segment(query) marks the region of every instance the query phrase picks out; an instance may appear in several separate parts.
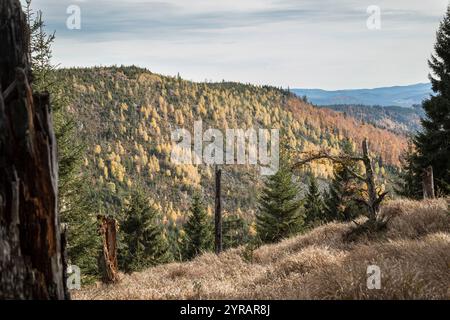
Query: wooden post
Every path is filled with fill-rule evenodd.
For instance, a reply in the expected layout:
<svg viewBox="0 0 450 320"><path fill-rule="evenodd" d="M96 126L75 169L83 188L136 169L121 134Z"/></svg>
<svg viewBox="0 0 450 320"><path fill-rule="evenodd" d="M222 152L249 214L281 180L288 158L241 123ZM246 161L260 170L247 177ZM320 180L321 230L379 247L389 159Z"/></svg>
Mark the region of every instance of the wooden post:
<svg viewBox="0 0 450 320"><path fill-rule="evenodd" d="M117 255L117 221L111 217L97 216L100 224L99 232L102 236L103 240L101 260L102 278L103 283L113 283L119 281L119 277Z"/></svg>
<svg viewBox="0 0 450 320"><path fill-rule="evenodd" d="M221 208L222 210L221 197L221 170L216 165L215 172L215 253L218 254L222 251L222 215Z"/></svg>
<svg viewBox="0 0 450 320"><path fill-rule="evenodd" d="M365 167L366 173L366 183L368 190L369 217L370 220L374 221L376 220L378 208L377 209L378 198L376 190L375 182L374 177L374 171L372 161L370 157L368 144L368 140L364 139L362 144L363 154L363 162Z"/></svg>
<svg viewBox="0 0 450 320"><path fill-rule="evenodd" d="M434 182L433 169L431 165L424 170L422 177L423 195L424 199L434 199L435 197Z"/></svg>
<svg viewBox="0 0 450 320"><path fill-rule="evenodd" d="M33 94L30 85L31 74L30 70L29 49L30 35L25 16L22 10L19 0L1 0L0 5L0 180L0 299L65 299L69 298L65 289L64 264L61 243L61 232L57 207L58 169L56 153L56 141L53 129L49 94Z"/></svg>

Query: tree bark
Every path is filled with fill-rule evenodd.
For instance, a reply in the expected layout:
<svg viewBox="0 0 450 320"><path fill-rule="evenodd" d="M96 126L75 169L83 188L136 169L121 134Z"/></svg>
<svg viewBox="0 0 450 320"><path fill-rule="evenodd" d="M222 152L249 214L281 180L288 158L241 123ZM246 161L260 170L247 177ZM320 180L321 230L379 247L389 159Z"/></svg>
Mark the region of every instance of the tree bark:
<svg viewBox="0 0 450 320"><path fill-rule="evenodd" d="M0 224L0 299L64 299L68 297L65 287L60 225L57 207L58 171L56 152L56 140L54 135L48 94L32 94L29 82L31 78L29 52L29 31L19 0L1 0L0 5Z"/></svg>
<svg viewBox="0 0 450 320"><path fill-rule="evenodd" d="M368 189L369 217L370 220L375 221L377 216L377 205L376 207L377 199L377 195L374 177L374 171L371 158L370 159L368 143L367 139L364 139L362 144L363 154L363 162L365 167L366 173L366 184Z"/></svg>
<svg viewBox="0 0 450 320"><path fill-rule="evenodd" d="M222 211L221 213L222 208L221 199L221 170L216 167L215 172L215 253L218 254L222 252Z"/></svg>
<svg viewBox="0 0 450 320"><path fill-rule="evenodd" d="M102 235L103 241L101 260L102 278L103 283L114 283L119 281L118 263L117 256L117 221L111 217L98 216L100 224L100 234Z"/></svg>

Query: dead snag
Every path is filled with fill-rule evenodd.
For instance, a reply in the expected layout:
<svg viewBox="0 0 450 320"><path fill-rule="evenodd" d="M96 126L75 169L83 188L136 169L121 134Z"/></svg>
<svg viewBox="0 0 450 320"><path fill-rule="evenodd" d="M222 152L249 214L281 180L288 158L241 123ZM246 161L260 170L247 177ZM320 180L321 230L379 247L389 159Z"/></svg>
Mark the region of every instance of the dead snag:
<svg viewBox="0 0 450 320"><path fill-rule="evenodd" d="M434 167L430 166L424 170L422 177L423 195L424 199L434 199L435 197L434 182L433 172L433 168Z"/></svg>
<svg viewBox="0 0 450 320"><path fill-rule="evenodd" d="M119 281L119 277L117 255L117 221L112 218L98 215L99 225L99 232L102 237L103 241L102 250L100 261L102 271L102 281L105 283L113 283Z"/></svg>
<svg viewBox="0 0 450 320"><path fill-rule="evenodd" d="M374 177L374 171L371 157L369 151L368 140L364 139L362 146L363 153L362 156L355 156L344 154L338 155L336 156L326 151L321 151L313 153L308 153L305 158L295 163L293 167L295 169L307 164L313 161L326 159L343 166L353 178L363 182L367 188L367 199L359 199L368 209L368 217L370 222L375 222L377 221L380 205L387 194L387 192L378 193ZM365 168L366 174L362 175L350 169L349 163L362 162Z"/></svg>
<svg viewBox="0 0 450 320"><path fill-rule="evenodd" d="M56 141L54 133L48 94L33 94L30 85L31 74L30 70L29 47L30 37L25 17L19 0L1 0L0 5L0 192L0 299L64 299L69 298L65 289L64 266L61 244L61 231L57 208L58 168L56 153Z"/></svg>
<svg viewBox="0 0 450 320"><path fill-rule="evenodd" d="M221 209L222 211L221 194L221 175L222 171L216 165L215 172L215 253L218 254L223 251L222 250L222 214Z"/></svg>

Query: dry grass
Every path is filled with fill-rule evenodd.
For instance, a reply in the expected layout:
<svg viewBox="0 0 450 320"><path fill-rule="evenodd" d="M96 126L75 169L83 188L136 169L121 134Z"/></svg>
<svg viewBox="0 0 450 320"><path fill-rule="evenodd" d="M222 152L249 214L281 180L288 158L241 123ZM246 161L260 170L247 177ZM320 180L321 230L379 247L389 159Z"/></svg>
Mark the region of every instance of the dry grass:
<svg viewBox="0 0 450 320"><path fill-rule="evenodd" d="M345 235L353 228L353 224L332 223L317 228L304 235L289 239L278 244L264 246L254 251L251 262L245 258L245 248L234 249L217 256L213 254L205 254L188 263L173 263L152 268L140 273L125 275L119 284L99 287L90 286L72 294L75 299L450 299L450 218L447 202L441 199L434 201L393 201L384 206L382 214L391 219L386 230L377 234L364 235L352 242L345 242ZM381 290L367 290L367 265L376 264L381 268Z"/></svg>

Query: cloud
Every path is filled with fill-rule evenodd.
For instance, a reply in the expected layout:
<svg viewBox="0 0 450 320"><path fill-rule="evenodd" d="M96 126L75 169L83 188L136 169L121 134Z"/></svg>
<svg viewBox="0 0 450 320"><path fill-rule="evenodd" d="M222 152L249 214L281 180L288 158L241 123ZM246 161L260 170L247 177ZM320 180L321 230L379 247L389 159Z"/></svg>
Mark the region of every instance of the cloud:
<svg viewBox="0 0 450 320"><path fill-rule="evenodd" d="M83 1L65 0L33 0L34 6L43 10L48 28L57 32L57 43L55 47L55 58L64 65L126 63L140 64L158 72L174 74L179 72L188 78L202 80L206 78L281 85L335 88L354 86L371 86L408 83L426 80L427 69L426 60L431 52L435 31L444 12L447 1L441 0L424 1L420 0L301 0L155 0L87 0ZM366 28L366 8L375 2L382 10L382 30L371 31ZM65 26L67 17L66 8L73 3L81 7L82 30L68 30Z"/></svg>
<svg viewBox="0 0 450 320"><path fill-rule="evenodd" d="M82 11L83 28L79 40L96 41L107 38L112 39L119 37L140 37L144 34L148 36L157 38L166 37L171 39L186 36L184 34L205 36L214 31L220 32L229 29L256 27L279 23L297 22L301 24L320 25L330 25L344 21L363 21L366 17L365 5L360 5L361 1L340 1L338 6L335 1L325 0L294 1L290 0L272 1L261 0L258 6L256 1L229 0L203 1L185 0L151 1L127 0L129 1L105 0L90 1L77 1ZM74 33L64 28L67 17L66 9L74 0L35 0L35 5L44 9L47 20L48 27L56 29L65 36ZM414 20L419 23L424 21L435 20L435 16L416 9L404 9L410 6L399 7L391 6L384 9L384 14L390 21L394 21L400 24Z"/></svg>

